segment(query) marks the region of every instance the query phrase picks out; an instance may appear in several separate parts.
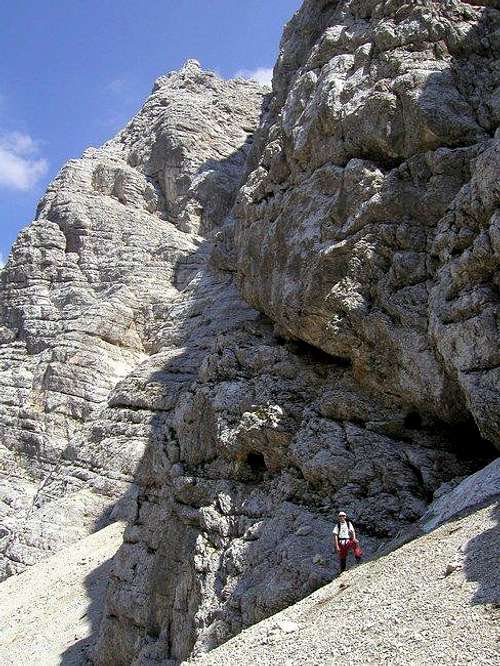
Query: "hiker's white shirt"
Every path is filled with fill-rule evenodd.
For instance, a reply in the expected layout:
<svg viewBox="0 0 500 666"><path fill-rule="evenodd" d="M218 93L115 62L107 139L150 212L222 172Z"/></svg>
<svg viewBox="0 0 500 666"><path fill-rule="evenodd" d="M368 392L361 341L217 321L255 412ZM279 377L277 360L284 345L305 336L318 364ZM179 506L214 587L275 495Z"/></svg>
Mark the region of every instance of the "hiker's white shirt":
<svg viewBox="0 0 500 666"><path fill-rule="evenodd" d="M347 523L347 521L340 524L340 535L339 532L338 525L336 525L333 531L333 534L338 536L339 540L349 540L350 538L349 531L353 531L352 523Z"/></svg>

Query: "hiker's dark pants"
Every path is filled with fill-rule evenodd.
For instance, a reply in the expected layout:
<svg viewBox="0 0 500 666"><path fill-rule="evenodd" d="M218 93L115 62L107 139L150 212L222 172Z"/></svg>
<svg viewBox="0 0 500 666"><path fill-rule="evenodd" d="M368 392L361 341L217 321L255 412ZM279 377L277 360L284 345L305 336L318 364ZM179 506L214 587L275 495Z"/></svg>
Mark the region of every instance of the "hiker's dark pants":
<svg viewBox="0 0 500 666"><path fill-rule="evenodd" d="M361 549L359 549L358 543L351 539L349 540L339 540L339 550L340 572L344 572L346 568L347 555L349 550L353 551L357 562L361 561Z"/></svg>

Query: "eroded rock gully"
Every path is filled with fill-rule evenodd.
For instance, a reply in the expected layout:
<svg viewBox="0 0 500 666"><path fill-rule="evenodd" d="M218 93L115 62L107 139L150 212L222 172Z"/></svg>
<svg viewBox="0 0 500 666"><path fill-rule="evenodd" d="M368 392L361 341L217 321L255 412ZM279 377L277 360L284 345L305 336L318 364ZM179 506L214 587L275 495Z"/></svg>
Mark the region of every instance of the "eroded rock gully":
<svg viewBox="0 0 500 666"><path fill-rule="evenodd" d="M499 444L498 264L500 249L498 160L500 14L493 3L307 0L285 29L271 95L248 81L222 81L190 60L181 71L160 78L142 110L114 140L66 165L41 201L36 221L20 236L2 274L0 348L3 570L7 576L121 515L129 520L123 544L116 557L94 659L99 665L168 663L213 648L246 627L300 599L334 577L329 536L339 505L354 514L368 552L422 516L438 487L483 467Z"/></svg>

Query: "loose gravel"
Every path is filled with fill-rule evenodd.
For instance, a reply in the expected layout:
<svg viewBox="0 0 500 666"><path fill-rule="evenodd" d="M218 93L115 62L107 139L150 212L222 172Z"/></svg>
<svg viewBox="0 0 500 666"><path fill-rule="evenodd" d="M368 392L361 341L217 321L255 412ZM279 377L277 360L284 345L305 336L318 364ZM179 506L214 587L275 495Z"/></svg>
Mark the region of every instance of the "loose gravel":
<svg viewBox="0 0 500 666"><path fill-rule="evenodd" d="M198 666L272 666L379 665L492 665L500 664L500 504L496 503L448 524L382 558L360 565L294 606L246 630L224 645L195 661Z"/></svg>
<svg viewBox="0 0 500 666"><path fill-rule="evenodd" d="M122 542L123 524L115 523L67 548L48 559L37 564L18 576L13 576L0 584L0 666L82 666L87 663L88 650L94 639L94 631L100 622L112 557Z"/></svg>

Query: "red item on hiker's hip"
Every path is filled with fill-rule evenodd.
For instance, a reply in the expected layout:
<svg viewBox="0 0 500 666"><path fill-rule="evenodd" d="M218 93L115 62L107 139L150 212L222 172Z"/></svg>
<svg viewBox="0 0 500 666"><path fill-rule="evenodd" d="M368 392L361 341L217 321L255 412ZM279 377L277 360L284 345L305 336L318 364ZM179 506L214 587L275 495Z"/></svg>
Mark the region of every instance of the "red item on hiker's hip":
<svg viewBox="0 0 500 666"><path fill-rule="evenodd" d="M339 555L340 559L346 559L349 550L352 550L355 556L356 557L360 557L364 554L357 540L351 539L347 541L339 541Z"/></svg>

